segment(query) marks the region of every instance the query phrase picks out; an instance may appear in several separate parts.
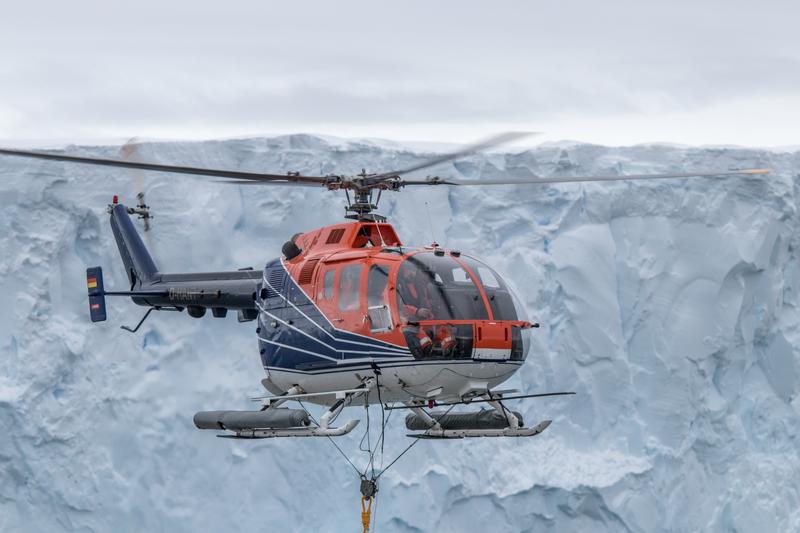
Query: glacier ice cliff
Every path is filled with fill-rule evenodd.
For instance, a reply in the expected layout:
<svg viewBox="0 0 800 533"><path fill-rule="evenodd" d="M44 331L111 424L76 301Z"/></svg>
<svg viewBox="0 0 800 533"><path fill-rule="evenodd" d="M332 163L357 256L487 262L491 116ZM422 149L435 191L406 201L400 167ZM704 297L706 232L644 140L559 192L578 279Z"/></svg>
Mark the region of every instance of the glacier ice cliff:
<svg viewBox="0 0 800 533"><path fill-rule="evenodd" d="M532 318L542 323L525 366L508 384L528 392L575 390L576 396L518 403L527 421L555 420L548 430L536 438L421 442L383 477L377 504L377 531L411 532L426 531L800 531L799 267L798 153L736 148L692 148L655 145L615 148L561 142L523 152L476 155L437 170L437 174L476 177L664 172L763 166L774 170L764 177L470 188L421 188L383 197L383 209L406 242L426 244L432 239L482 256L516 284ZM133 198L135 176L126 171L4 158L0 168L0 531L355 531L359 524L358 480L326 439L230 441L194 429L190 416L199 409L252 409L249 397L263 392L253 323L238 324L234 318L193 320L179 313L157 313L133 336L117 326L137 321L144 309L118 298L109 302L109 322L91 326L88 320L83 268L103 264L108 288L126 285L104 208L113 194ZM344 200L325 190L235 186L155 173L146 179L148 199L155 213L151 247L162 272L261 267L291 234L341 220ZM265 171L313 173L383 171L420 161L427 155L394 145L297 135L272 138L141 144L141 157L157 162ZM390 420L386 456L393 457L408 443L400 415ZM117 146L82 146L72 152L114 157ZM338 442L355 457L360 430ZM428 227L425 202L430 205L434 236Z"/></svg>

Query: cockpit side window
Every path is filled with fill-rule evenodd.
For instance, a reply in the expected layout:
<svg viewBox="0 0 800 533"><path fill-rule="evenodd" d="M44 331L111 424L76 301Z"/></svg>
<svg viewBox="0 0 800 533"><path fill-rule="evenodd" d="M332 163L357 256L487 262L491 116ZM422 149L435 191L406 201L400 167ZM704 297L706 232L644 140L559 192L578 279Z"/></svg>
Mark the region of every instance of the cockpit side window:
<svg viewBox="0 0 800 533"><path fill-rule="evenodd" d="M350 311L357 310L360 305L360 280L362 265L350 265L342 268L339 281L339 292L338 297L340 310L345 311Z"/></svg>
<svg viewBox="0 0 800 533"><path fill-rule="evenodd" d="M397 282L397 293L398 307L401 317L405 320L488 320L488 313L481 297L478 287L467 273L453 258L446 256L438 256L429 252L422 252L411 256L402 263L398 271Z"/></svg>

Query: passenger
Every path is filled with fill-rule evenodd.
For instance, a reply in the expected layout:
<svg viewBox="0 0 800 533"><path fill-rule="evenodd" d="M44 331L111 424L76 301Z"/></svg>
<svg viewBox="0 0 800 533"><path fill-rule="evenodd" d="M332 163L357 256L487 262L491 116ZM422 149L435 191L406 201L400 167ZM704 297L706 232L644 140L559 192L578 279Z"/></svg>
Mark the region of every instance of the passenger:
<svg viewBox="0 0 800 533"><path fill-rule="evenodd" d="M410 350L415 357L423 357L431 355L433 347L433 341L427 331L422 327L418 325L410 325L403 328L403 332Z"/></svg>
<svg viewBox="0 0 800 533"><path fill-rule="evenodd" d="M424 328L420 327L417 335L417 339L419 343L419 347L424 355L429 355L433 347L433 341L427 333Z"/></svg>
<svg viewBox="0 0 800 533"><path fill-rule="evenodd" d="M456 345L455 337L449 325L441 325L437 328L436 339L437 342L440 346L442 351L442 355L449 356L451 351Z"/></svg>

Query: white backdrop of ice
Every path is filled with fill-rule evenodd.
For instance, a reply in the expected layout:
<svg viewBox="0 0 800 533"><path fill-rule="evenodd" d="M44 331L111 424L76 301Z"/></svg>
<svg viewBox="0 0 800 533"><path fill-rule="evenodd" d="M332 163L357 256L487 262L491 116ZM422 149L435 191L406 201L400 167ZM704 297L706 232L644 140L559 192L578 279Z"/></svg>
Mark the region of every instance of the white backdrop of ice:
<svg viewBox="0 0 800 533"><path fill-rule="evenodd" d="M755 166L774 169L768 177L458 189L424 188L383 197L383 207L407 243L431 241L424 203L429 202L436 240L484 257L517 285L531 316L542 323L527 363L510 384L528 392L575 390L577 396L520 403L527 421L555 420L539 438L512 440L491 439L420 443L382 479L377 512L378 531L787 531L800 529L798 359L798 180L800 153L648 146L621 148L564 144L540 147L523 153L478 155L436 170L438 174L474 177L679 171ZM143 310L123 300L110 301L108 323L88 323L83 268L103 264L108 286L121 289L126 285L104 208L114 193L131 202L134 191L130 172L5 158L0 163L0 428L0 531L355 531L359 526L358 480L327 440L230 441L194 429L190 417L198 409L253 407L247 397L263 392L253 324L160 312L133 336L117 326L136 322ZM154 210L153 252L163 272L261 267L291 234L341 220L343 200L325 190L229 186L177 176L153 175L146 179L148 199ZM241 169L314 173L376 171L402 167L426 156L394 146L294 136L265 139L144 144L140 156L158 162ZM397 454L408 442L398 414L390 422L387 457ZM116 155L118 147L71 147L77 153ZM360 433L339 441L354 457Z"/></svg>

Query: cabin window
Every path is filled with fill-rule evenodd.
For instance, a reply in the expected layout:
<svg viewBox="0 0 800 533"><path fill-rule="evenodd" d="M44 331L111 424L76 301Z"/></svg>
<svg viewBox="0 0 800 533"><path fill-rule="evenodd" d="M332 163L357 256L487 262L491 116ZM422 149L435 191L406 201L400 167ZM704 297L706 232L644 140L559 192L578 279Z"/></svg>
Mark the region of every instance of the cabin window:
<svg viewBox="0 0 800 533"><path fill-rule="evenodd" d="M335 271L336 270L332 269L325 272L323 280L323 299L328 300L332 300L334 292L334 283Z"/></svg>
<svg viewBox="0 0 800 533"><path fill-rule="evenodd" d="M368 280L368 305L371 306L380 305L386 302L385 293L388 283L389 269L387 266L379 265L374 265L369 269Z"/></svg>
<svg viewBox="0 0 800 533"><path fill-rule="evenodd" d="M389 267L381 265L373 265L370 269L368 275L368 286L367 290L368 310L368 315L372 332L385 332L392 330L392 323L391 312L387 302L386 293L388 283Z"/></svg>
<svg viewBox="0 0 800 533"><path fill-rule="evenodd" d="M360 281L362 265L350 265L342 268L340 273L339 286L339 308L343 311L350 311L357 310L360 305Z"/></svg>

